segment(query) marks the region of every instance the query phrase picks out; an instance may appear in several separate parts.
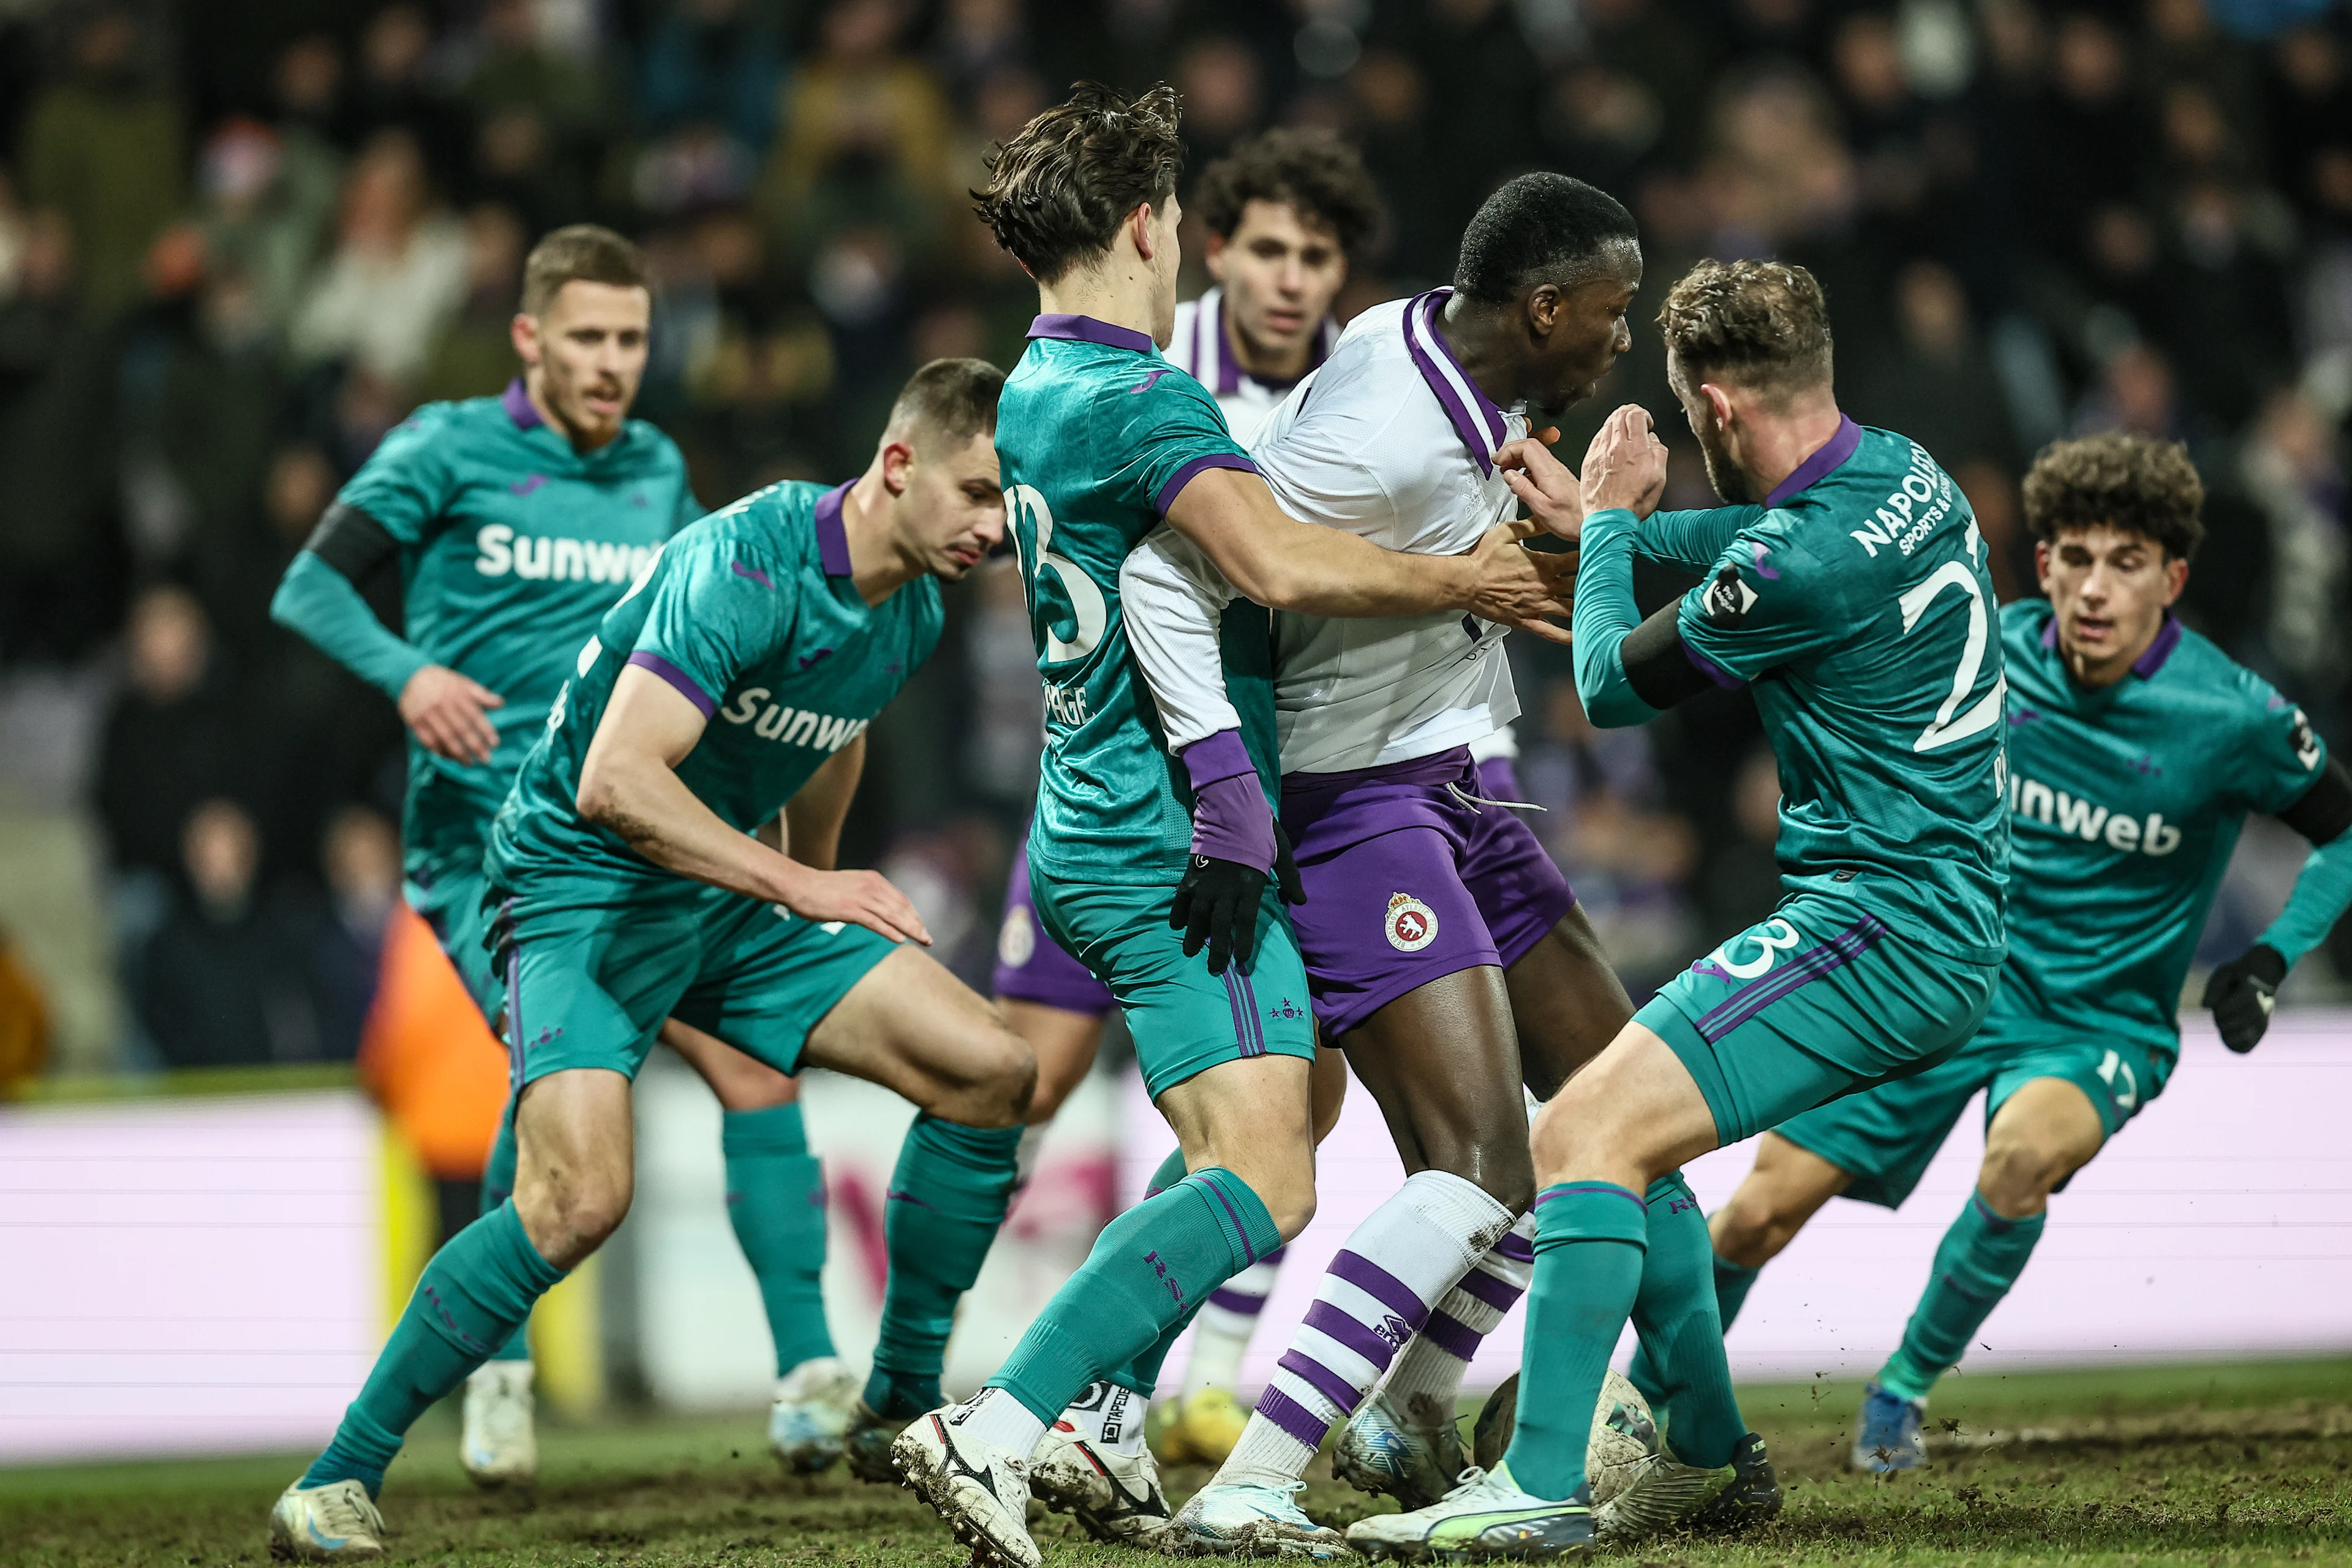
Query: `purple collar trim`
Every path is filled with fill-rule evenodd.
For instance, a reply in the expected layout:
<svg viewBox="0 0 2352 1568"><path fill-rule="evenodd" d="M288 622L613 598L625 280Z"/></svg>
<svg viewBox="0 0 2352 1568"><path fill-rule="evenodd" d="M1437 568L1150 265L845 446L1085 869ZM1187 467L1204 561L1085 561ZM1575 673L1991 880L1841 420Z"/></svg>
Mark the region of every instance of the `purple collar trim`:
<svg viewBox="0 0 2352 1568"><path fill-rule="evenodd" d="M1409 300L1402 319L1408 351L1483 474L1492 476L1495 452L1507 438L1507 426L1503 415L1465 374L1436 326L1436 315L1452 289L1439 288Z"/></svg>
<svg viewBox="0 0 2352 1568"><path fill-rule="evenodd" d="M1863 429L1848 416L1842 416L1837 431L1767 496L1765 502L1767 509L1774 509L1825 478L1850 459L1860 444Z"/></svg>
<svg viewBox="0 0 2352 1568"><path fill-rule="evenodd" d="M1237 394L1244 374L1226 333L1221 286L1209 290L1197 300L1192 347L1192 372L1220 397ZM1307 364L1297 377L1279 381L1253 375L1246 378L1271 392L1286 392L1324 363L1338 337L1336 323L1327 317L1315 334Z"/></svg>
<svg viewBox="0 0 2352 1568"><path fill-rule="evenodd" d="M526 431L539 427L544 423L529 397L524 380L520 376L509 381L501 396L502 407L518 428Z"/></svg>
<svg viewBox="0 0 2352 1568"><path fill-rule="evenodd" d="M1080 314L1039 314L1034 320L1026 336L1085 342L1146 353L1152 353L1156 346L1149 335Z"/></svg>
<svg viewBox="0 0 2352 1568"><path fill-rule="evenodd" d="M845 497L855 480L838 486L820 497L815 504L814 520L822 566L828 576L844 577L851 575L851 561L842 513Z"/></svg>
<svg viewBox="0 0 2352 1568"><path fill-rule="evenodd" d="M2177 647L2183 635L2183 626L2177 616L2168 609L2158 633L2148 647L2132 666L2132 672L2144 679L2153 678L2161 668ZM2056 648L2058 634L2056 616L2054 612L2046 623L2040 640L2043 649L2048 650Z"/></svg>

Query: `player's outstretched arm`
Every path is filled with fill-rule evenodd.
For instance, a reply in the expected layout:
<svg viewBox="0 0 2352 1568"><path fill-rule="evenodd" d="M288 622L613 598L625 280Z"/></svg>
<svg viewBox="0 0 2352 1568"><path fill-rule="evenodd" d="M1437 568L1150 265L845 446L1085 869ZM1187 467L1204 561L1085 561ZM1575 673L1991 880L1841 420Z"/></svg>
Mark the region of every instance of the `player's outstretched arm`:
<svg viewBox="0 0 2352 1568"><path fill-rule="evenodd" d="M783 906L807 920L856 922L895 941L930 942L929 931L906 897L875 871L824 871L779 853L729 825L690 791L674 770L701 739L706 721L699 708L659 676L634 664L622 670L583 763L575 804L583 817L614 832L654 865L739 894Z"/></svg>
<svg viewBox="0 0 2352 1568"><path fill-rule="evenodd" d="M1765 509L1754 504L1666 511L1654 510L1663 495L1664 470L1662 465L1655 469L1654 488L1633 500L1626 507L1642 521L1633 553L1685 572L1702 574L1717 562L1739 531L1761 518ZM1505 445L1496 451L1496 462L1537 523L1556 536L1575 543L1580 538L1586 510L1582 476L1560 462L1542 440L1532 437ZM1607 436L1606 425L1595 437L1596 448Z"/></svg>
<svg viewBox="0 0 2352 1568"><path fill-rule="evenodd" d="M1199 546L1242 595L1273 609L1328 617L1394 616L1460 610L1564 644L1568 634L1542 617L1568 613L1557 592L1568 576L1569 563L1557 556L1528 551L1519 542L1534 532L1532 524L1497 525L1467 555L1433 556L1387 551L1345 531L1300 522L1283 513L1262 478L1244 470L1212 468L1194 476L1167 507L1168 523Z"/></svg>
<svg viewBox="0 0 2352 1568"><path fill-rule="evenodd" d="M272 619L299 634L398 704L403 720L425 747L447 760L486 763L497 748L498 735L486 712L502 705L502 698L456 671L432 662L423 652L383 626L356 586L397 552L398 542L366 511L341 501L330 509L288 570L271 602Z"/></svg>
<svg viewBox="0 0 2352 1568"><path fill-rule="evenodd" d="M2235 1053L2250 1052L2265 1034L2277 991L2296 961L2323 940L2352 905L2352 778L2340 761L2330 757L2306 793L2277 816L2314 843L2284 909L2247 951L2212 971L2201 1004L2212 1011L2223 1043Z"/></svg>

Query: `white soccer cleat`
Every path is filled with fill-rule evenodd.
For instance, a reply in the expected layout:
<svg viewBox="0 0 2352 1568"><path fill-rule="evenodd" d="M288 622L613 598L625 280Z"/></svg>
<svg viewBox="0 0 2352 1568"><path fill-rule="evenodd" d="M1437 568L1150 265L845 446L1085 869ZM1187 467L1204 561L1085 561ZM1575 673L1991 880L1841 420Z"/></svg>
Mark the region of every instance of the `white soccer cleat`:
<svg viewBox="0 0 2352 1568"><path fill-rule="evenodd" d="M836 1358L828 1356L803 1361L778 1382L769 1420L768 1439L771 1450L789 1473L812 1474L828 1468L843 1454L845 1436L855 1415L860 1386L858 1379Z"/></svg>
<svg viewBox="0 0 2352 1568"><path fill-rule="evenodd" d="M1329 1561L1346 1556L1349 1545L1339 1532L1316 1524L1299 1507L1295 1498L1304 1481L1279 1487L1257 1483L1212 1483L1191 1499L1161 1534L1162 1550L1179 1556L1279 1557Z"/></svg>
<svg viewBox="0 0 2352 1568"><path fill-rule="evenodd" d="M1470 1466L1456 1428L1450 1423L1441 1427L1415 1424L1392 1403L1384 1389L1375 1394L1345 1426L1332 1455L1334 1477L1364 1492L1392 1497L1408 1511L1439 1501Z"/></svg>
<svg viewBox="0 0 2352 1568"><path fill-rule="evenodd" d="M1595 1534L1606 1542L1630 1541L1676 1531L1687 1523L1719 1481L1729 1475L1728 1468L1703 1468L1685 1465L1662 1448L1639 1463L1622 1489L1593 1510Z"/></svg>
<svg viewBox="0 0 2352 1568"><path fill-rule="evenodd" d="M1170 1523L1170 1510L1154 1458L1147 1447L1130 1455L1099 1446L1078 1433L1066 1419L1050 1428L1030 1461L1031 1493L1051 1510L1073 1514L1094 1541L1140 1545L1154 1543Z"/></svg>
<svg viewBox="0 0 2352 1568"><path fill-rule="evenodd" d="M278 1499L270 1516L270 1552L274 1557L301 1561L365 1561L382 1557L383 1524L381 1514L361 1480L346 1479L310 1489L301 1488L299 1479Z"/></svg>
<svg viewBox="0 0 2352 1568"><path fill-rule="evenodd" d="M891 1446L891 1462L907 1485L918 1492L947 1523L956 1541L969 1549L978 1568L1039 1568L1041 1553L1025 1528L1029 1495L1029 1457L980 1439L954 1425L950 1418L961 1407L950 1405L921 1416L905 1429Z"/></svg>
<svg viewBox="0 0 2352 1568"><path fill-rule="evenodd" d="M1504 1466L1491 1471L1471 1468L1439 1502L1418 1510L1370 1517L1349 1527L1346 1544L1370 1558L1411 1562L1486 1559L1545 1559L1585 1555L1591 1551L1593 1530L1591 1510L1583 1495L1561 1502L1538 1499L1519 1489Z"/></svg>
<svg viewBox="0 0 2352 1568"><path fill-rule="evenodd" d="M464 1399L461 1461L466 1473L478 1486L488 1489L534 1483L537 1465L532 1363L527 1361L490 1361L468 1375Z"/></svg>

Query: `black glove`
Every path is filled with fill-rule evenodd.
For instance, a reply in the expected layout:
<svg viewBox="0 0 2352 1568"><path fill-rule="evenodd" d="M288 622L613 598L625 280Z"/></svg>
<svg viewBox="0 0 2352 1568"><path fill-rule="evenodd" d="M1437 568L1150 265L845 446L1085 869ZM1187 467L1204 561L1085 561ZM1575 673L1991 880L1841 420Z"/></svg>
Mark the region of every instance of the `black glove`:
<svg viewBox="0 0 2352 1568"><path fill-rule="evenodd" d="M2201 1004L2212 1011L2221 1039L2234 1053L2251 1052L2264 1036L2273 1012L2276 992L2289 970L2284 956L2267 944L2256 943L2237 958L2217 967L2210 975Z"/></svg>
<svg viewBox="0 0 2352 1568"><path fill-rule="evenodd" d="M1210 973L1221 976L1236 957L1246 974L1254 959L1259 905L1269 874L1248 864L1192 854L1173 899L1169 921L1171 928L1184 931L1183 951L1188 958L1207 947ZM1295 905L1307 901L1287 837L1277 819L1274 825L1277 854L1274 872L1283 901Z"/></svg>

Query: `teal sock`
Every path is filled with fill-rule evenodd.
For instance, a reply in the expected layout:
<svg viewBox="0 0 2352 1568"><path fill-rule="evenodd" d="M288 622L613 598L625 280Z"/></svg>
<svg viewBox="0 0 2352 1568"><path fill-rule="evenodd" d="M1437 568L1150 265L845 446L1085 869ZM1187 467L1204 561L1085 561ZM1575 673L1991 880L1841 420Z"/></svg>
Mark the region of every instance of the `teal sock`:
<svg viewBox="0 0 2352 1568"><path fill-rule="evenodd" d="M509 1099L483 1173L480 1212L484 1216L494 1213L510 1198L516 1179L518 1150L514 1123L515 1100ZM528 1362L530 1358L527 1319L489 1360L510 1362Z"/></svg>
<svg viewBox="0 0 2352 1568"><path fill-rule="evenodd" d="M375 1494L407 1430L427 1407L453 1390L514 1333L537 1299L564 1276L539 1254L527 1237L510 1202L460 1231L433 1257L357 1399L348 1407L330 1446L304 1474L300 1484L308 1488L356 1478Z"/></svg>
<svg viewBox="0 0 2352 1568"><path fill-rule="evenodd" d="M925 1113L918 1116L904 1141L887 1192L886 1224L888 1272L878 1338L865 1397L871 1409L886 1416L916 1416L943 1403L939 1381L958 1302L975 1282L1009 1206L1017 1180L1017 1153L1024 1128L975 1130Z"/></svg>
<svg viewBox="0 0 2352 1568"><path fill-rule="evenodd" d="M835 1355L820 1282L826 1254L826 1195L821 1163L809 1152L802 1108L793 1103L756 1110L725 1110L721 1119L727 1210L740 1247L757 1279L771 1331L780 1378L806 1360Z"/></svg>
<svg viewBox="0 0 2352 1568"><path fill-rule="evenodd" d="M1996 1214L1974 1191L1958 1217L1948 1229L1936 1255L1928 1285L1907 1324L1902 1342L1877 1378L1884 1390L1904 1399L1924 1399L1941 1374L1958 1363L1981 1324L2019 1278L2042 1232L2047 1212L2012 1220Z"/></svg>
<svg viewBox="0 0 2352 1568"><path fill-rule="evenodd" d="M1108 1374L1108 1381L1149 1400L1157 1384L1167 1354L1209 1298L1202 1294L1151 1345L1127 1366ZM1163 1160L1148 1182L1145 1196L1147 1200L1184 1180L1188 1173L1181 1146Z"/></svg>
<svg viewBox="0 0 2352 1568"><path fill-rule="evenodd" d="M1585 1465L1591 1419L1617 1341L1633 1308L1643 1279L1648 1215L1642 1197L1615 1184L1593 1181L1550 1186L1537 1195L1538 1231L1525 1332L1518 1415L1505 1463L1519 1489L1540 1499L1561 1500L1576 1496L1586 1484Z"/></svg>
<svg viewBox="0 0 2352 1568"><path fill-rule="evenodd" d="M1042 1421L1051 1424L1087 1384L1118 1368L1132 1369L1221 1284L1280 1245L1282 1238L1265 1207L1245 1183L1220 1167L1195 1171L1173 1186L1135 1206L1105 1228L1087 1259L1050 1301L989 1385L1004 1388Z"/></svg>
<svg viewBox="0 0 2352 1568"><path fill-rule="evenodd" d="M1750 1289L1760 1273L1760 1268L1739 1265L1715 1254L1712 1268L1718 1318L1722 1330L1727 1332L1738 1316Z"/></svg>
<svg viewBox="0 0 2352 1568"><path fill-rule="evenodd" d="M1682 1463L1709 1469L1727 1464L1748 1428L1733 1394L1719 1321L1712 1248L1697 1200L1679 1172L1652 1184L1647 1193L1647 1248L1632 1316L1644 1355L1656 1373L1657 1392L1643 1391L1666 1419L1669 1448Z"/></svg>

